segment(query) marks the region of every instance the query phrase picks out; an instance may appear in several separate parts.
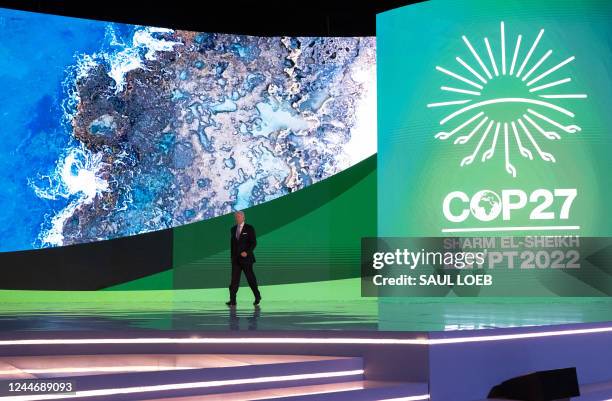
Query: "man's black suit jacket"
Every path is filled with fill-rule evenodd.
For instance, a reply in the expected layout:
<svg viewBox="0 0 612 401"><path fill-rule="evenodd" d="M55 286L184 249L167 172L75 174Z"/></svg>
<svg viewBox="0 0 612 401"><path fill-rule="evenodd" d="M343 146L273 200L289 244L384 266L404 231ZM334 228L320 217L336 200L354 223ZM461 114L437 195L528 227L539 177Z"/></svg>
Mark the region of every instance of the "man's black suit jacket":
<svg viewBox="0 0 612 401"><path fill-rule="evenodd" d="M252 225L245 223L238 239L236 239L236 235L237 225L234 225L231 229L231 258L233 263L248 263L253 264L256 260L253 251L257 244L255 231ZM247 256L243 258L240 254L243 252L247 252Z"/></svg>

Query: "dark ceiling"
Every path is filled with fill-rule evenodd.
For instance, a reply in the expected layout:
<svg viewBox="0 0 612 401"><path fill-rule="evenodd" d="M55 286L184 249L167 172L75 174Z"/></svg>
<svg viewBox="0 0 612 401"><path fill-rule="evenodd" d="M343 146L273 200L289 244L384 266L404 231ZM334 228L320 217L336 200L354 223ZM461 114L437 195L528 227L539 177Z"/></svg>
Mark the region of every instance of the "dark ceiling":
<svg viewBox="0 0 612 401"><path fill-rule="evenodd" d="M65 0L0 0L0 7L68 16L143 25L207 32L219 32L271 36L289 35L312 36L375 36L375 15L380 12L408 4L418 2L414 0L319 0L301 1L289 0L285 1L271 0L248 1L222 0L182 0L162 1L106 0L102 1L90 0L71 1Z"/></svg>

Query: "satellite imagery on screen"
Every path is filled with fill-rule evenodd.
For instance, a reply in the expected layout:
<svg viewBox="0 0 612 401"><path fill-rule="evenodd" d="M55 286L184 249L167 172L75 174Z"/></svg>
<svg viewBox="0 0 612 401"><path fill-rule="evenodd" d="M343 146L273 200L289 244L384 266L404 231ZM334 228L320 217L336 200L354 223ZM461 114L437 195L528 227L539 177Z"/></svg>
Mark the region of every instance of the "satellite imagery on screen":
<svg viewBox="0 0 612 401"><path fill-rule="evenodd" d="M300 189L346 169L376 152L375 75L375 37L267 37L193 32L95 21L34 14L0 9L0 24L7 33L0 38L1 83L6 89L0 97L5 114L3 122L4 140L0 147L1 182L12 196L0 199L0 252L72 244L133 235L199 221L256 205Z"/></svg>

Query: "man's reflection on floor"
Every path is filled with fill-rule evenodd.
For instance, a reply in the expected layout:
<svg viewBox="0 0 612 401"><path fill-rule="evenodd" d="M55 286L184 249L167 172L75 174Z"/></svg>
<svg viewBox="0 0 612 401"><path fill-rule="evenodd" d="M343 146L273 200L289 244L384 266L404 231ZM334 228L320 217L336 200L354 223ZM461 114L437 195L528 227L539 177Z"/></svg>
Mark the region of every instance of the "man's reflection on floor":
<svg viewBox="0 0 612 401"><path fill-rule="evenodd" d="M237 312L237 308L232 306L229 310L229 330L236 331L240 330L240 317ZM257 330L258 320L261 314L261 310L260 306L256 306L253 310L252 315L247 317L248 330Z"/></svg>

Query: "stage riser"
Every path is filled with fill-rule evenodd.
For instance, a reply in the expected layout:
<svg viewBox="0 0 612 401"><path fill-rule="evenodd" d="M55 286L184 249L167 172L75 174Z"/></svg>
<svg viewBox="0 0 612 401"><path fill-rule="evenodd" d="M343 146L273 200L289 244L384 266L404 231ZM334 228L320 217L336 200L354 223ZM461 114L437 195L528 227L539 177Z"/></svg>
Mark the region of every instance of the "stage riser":
<svg viewBox="0 0 612 401"><path fill-rule="evenodd" d="M187 369L182 370L108 374L74 377L78 382L78 389L87 390L100 388L100 383L104 384L103 388L114 387L147 386L153 383L159 384L225 380L232 380L247 379L256 377L280 376L358 370L363 369L363 361L359 358L283 363L275 363L255 365L215 368Z"/></svg>
<svg viewBox="0 0 612 401"><path fill-rule="evenodd" d="M431 401L469 401L486 399L489 390L494 386L508 379L537 371L573 367L577 368L578 381L581 386L592 383L612 380L612 332L602 333L580 334L521 339L429 346ZM543 328L497 329L493 332L497 335L515 334L556 330L587 329L603 325L576 325L550 326ZM445 338L487 334L483 330L466 333L430 333L431 338Z"/></svg>
<svg viewBox="0 0 612 401"><path fill-rule="evenodd" d="M428 351L425 345L333 344L246 344L114 344L23 346L0 347L0 356L63 355L102 354L232 354L289 355L310 355L356 357L363 357L367 380L383 380L403 382L426 382L428 378ZM199 337L219 337L222 333L199 333ZM325 337L345 337L346 332L330 334L326 332ZM265 333L250 334L245 332L244 336L265 337ZM60 333L53 333L56 338L63 338ZM159 333L150 333L149 337L157 337ZM279 333L267 334L276 337ZM87 331L86 336L93 339ZM189 337L183 333L180 337ZM173 336L180 336L174 332Z"/></svg>
<svg viewBox="0 0 612 401"><path fill-rule="evenodd" d="M289 397L275 398L274 401L377 401L381 400L423 395L428 393L428 387L426 383L413 383L409 384L399 385L378 388L358 390L342 392L337 392L325 394L319 394L296 396Z"/></svg>
<svg viewBox="0 0 612 401"><path fill-rule="evenodd" d="M612 325L604 323L586 324L426 333L392 332L283 332L245 332L231 333L209 332L145 332L116 335L112 333L80 332L80 338L96 339L109 338L135 339L150 338L182 339L199 338L203 343L181 344L169 343L142 344L0 345L0 355L53 355L150 353L155 354L231 354L351 356L364 358L365 380L429 383L431 401L470 401L486 399L489 389L508 379L541 370L576 367L580 386L612 380ZM21 336L14 333L1 335L2 339L79 338L76 333L25 333ZM342 344L312 342L312 338L326 341L342 338ZM402 345L376 342L383 339L405 341ZM206 343L207 339L218 342L239 340L239 343ZM358 339L367 340L368 344L360 344ZM290 339L295 339L297 343L289 344ZM265 339L266 343L256 343Z"/></svg>
<svg viewBox="0 0 612 401"><path fill-rule="evenodd" d="M295 386L306 386L323 384L342 383L348 381L363 380L362 375L347 376L334 378L306 379L289 382L251 384L247 385L240 385L226 386L214 388L192 389L171 390L152 392L146 392L134 394L115 394L106 396L90 397L84 397L72 396L66 400L73 401L136 401L154 399L159 399L173 397L182 397L197 396L217 394L221 397L226 393L231 393L247 391L253 391L269 389L289 388Z"/></svg>

